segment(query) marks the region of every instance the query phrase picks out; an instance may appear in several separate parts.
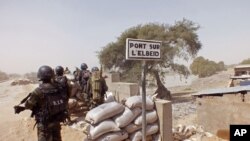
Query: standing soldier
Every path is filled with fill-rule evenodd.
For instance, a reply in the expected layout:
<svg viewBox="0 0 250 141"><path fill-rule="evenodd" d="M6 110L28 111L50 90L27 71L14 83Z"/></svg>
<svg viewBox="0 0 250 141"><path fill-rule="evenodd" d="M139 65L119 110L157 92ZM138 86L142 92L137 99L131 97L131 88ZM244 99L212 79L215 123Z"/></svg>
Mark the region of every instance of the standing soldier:
<svg viewBox="0 0 250 141"><path fill-rule="evenodd" d="M91 109L96 107L104 102L104 96L106 92L108 89L108 87L105 80L102 76L102 70L100 71L98 67L93 67L91 71L91 73L92 73L90 78L88 82L88 92L92 97L91 105Z"/></svg>
<svg viewBox="0 0 250 141"><path fill-rule="evenodd" d="M26 97L24 101L23 99L20 104L25 103L24 107L19 106L15 106L15 113L18 113L17 114L26 109L32 110L32 117L35 116L36 123L37 125L37 129L38 141L61 141L61 127L60 122L64 122L67 116L67 95L64 90L61 89L56 83L52 83L52 79L54 75L54 73L51 67L47 66L41 66L38 71L37 77L38 77L41 82L41 83L38 88L37 88Z"/></svg>
<svg viewBox="0 0 250 141"><path fill-rule="evenodd" d="M86 63L82 63L81 65L81 69L78 76L77 75L77 79L81 87L81 93L79 93L77 94L77 98L81 100L86 102L86 104L88 104L90 100L90 97L87 91L87 83L89 79L90 75L90 71L86 69L88 68L88 67Z"/></svg>
<svg viewBox="0 0 250 141"><path fill-rule="evenodd" d="M70 91L68 83L68 80L66 76L64 76L64 68L61 66L57 66L55 69L55 75L56 73L55 78L55 82L59 84L59 85L62 89L63 90L64 90L66 94L67 92L67 105L68 103L68 102L70 95ZM68 114L67 119L70 124L71 122L71 117L70 119L69 111L67 112ZM70 110L68 108L66 109ZM66 106L68 107L70 106Z"/></svg>

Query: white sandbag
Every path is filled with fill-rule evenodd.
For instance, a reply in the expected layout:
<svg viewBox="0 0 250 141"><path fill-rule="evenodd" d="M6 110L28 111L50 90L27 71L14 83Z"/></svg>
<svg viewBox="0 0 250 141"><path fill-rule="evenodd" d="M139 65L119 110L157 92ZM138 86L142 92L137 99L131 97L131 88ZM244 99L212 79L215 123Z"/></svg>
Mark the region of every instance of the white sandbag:
<svg viewBox="0 0 250 141"><path fill-rule="evenodd" d="M132 133L136 132L138 130L142 129L142 125L136 125L132 123L130 124L129 125L125 127L125 129L129 134Z"/></svg>
<svg viewBox="0 0 250 141"><path fill-rule="evenodd" d="M102 122L96 125L97 126L90 125L87 132L90 139L94 140L101 136L101 135L105 135L103 134L110 132L120 131L120 127L119 129L116 124L111 120L106 120Z"/></svg>
<svg viewBox="0 0 250 141"><path fill-rule="evenodd" d="M159 128L157 123L153 124L151 124L147 125L146 130L146 136L149 136L154 134L158 132ZM142 132L140 129L139 131L132 133L130 137L131 141L141 141L142 139Z"/></svg>
<svg viewBox="0 0 250 141"><path fill-rule="evenodd" d="M85 118L85 120L91 123L92 124L96 124L102 121L112 117L123 112L125 107L122 105L116 102L111 102L109 103L105 103L93 109L88 112Z"/></svg>
<svg viewBox="0 0 250 141"><path fill-rule="evenodd" d="M142 139L142 132L140 131L136 131L138 132L134 132L134 133L130 135L130 140L133 141L141 141Z"/></svg>
<svg viewBox="0 0 250 141"><path fill-rule="evenodd" d="M121 128L126 126L130 123L140 114L142 110L139 108L135 108L131 111L129 108L125 107L125 109L123 113L119 115L118 115L113 118L115 122L118 126L119 127Z"/></svg>
<svg viewBox="0 0 250 141"><path fill-rule="evenodd" d="M153 123L156 121L157 121L158 117L157 116L156 110L151 110L153 111L147 111L146 114L146 120L148 124ZM139 125L143 124L142 123L142 115L141 115L134 120L134 124Z"/></svg>
<svg viewBox="0 0 250 141"><path fill-rule="evenodd" d="M136 107L138 107L142 108L142 96L134 96L127 98L125 104L125 105L131 109L132 109ZM154 103L151 98L147 97L146 98L146 110L153 110L154 106Z"/></svg>
<svg viewBox="0 0 250 141"><path fill-rule="evenodd" d="M120 141L124 140L128 138L128 133L124 131L120 131L116 132L113 132L105 134L98 138L96 141Z"/></svg>
<svg viewBox="0 0 250 141"><path fill-rule="evenodd" d="M155 124L148 124L146 128L146 135L149 136L147 135L152 135L158 132L159 128L158 123L153 123Z"/></svg>

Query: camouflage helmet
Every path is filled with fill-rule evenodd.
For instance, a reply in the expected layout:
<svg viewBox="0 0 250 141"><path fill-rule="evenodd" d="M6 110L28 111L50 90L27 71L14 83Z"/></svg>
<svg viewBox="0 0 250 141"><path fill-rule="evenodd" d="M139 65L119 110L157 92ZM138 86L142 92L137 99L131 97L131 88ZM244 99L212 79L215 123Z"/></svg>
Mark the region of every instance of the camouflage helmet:
<svg viewBox="0 0 250 141"><path fill-rule="evenodd" d="M93 67L91 70L91 72L99 71L99 68L97 67Z"/></svg>
<svg viewBox="0 0 250 141"><path fill-rule="evenodd" d="M86 70L88 67L86 63L82 63L81 65L81 69L84 70Z"/></svg>
<svg viewBox="0 0 250 141"><path fill-rule="evenodd" d="M43 80L48 80L52 79L52 78L54 75L54 73L51 67L46 65L42 66L41 66L38 71L37 76L39 79L40 80L45 81Z"/></svg>
<svg viewBox="0 0 250 141"><path fill-rule="evenodd" d="M63 75L64 69L62 66L57 66L55 69L56 76L57 75Z"/></svg>

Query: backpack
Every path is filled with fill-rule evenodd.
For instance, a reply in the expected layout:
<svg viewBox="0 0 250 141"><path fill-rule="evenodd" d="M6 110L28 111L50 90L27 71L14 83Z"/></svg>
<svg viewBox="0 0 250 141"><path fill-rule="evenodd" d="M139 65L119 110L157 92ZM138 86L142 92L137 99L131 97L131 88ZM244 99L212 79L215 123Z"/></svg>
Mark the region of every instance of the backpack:
<svg viewBox="0 0 250 141"><path fill-rule="evenodd" d="M45 85L41 84L39 87L39 91L40 91L43 97L43 102L42 106L39 111L35 114L36 118L36 120L44 123L45 122L51 122L56 121L61 122L66 120L68 114L67 111L67 92L59 86L55 84L53 85L51 84L50 86L49 84Z"/></svg>
<svg viewBox="0 0 250 141"><path fill-rule="evenodd" d="M86 85L88 80L90 76L90 72L87 70L83 70L82 72L81 70L80 78L80 82L81 86L82 86Z"/></svg>

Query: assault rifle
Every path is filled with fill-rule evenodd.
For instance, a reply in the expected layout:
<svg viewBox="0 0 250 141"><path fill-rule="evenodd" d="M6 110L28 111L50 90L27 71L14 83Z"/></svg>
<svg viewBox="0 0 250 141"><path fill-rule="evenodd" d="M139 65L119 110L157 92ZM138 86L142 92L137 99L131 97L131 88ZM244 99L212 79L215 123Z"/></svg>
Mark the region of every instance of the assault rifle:
<svg viewBox="0 0 250 141"><path fill-rule="evenodd" d="M22 100L21 100L20 104L14 106L14 108L15 114L19 114L21 112L25 110L25 107L21 106L20 105L26 102L31 95L31 93L30 93Z"/></svg>

